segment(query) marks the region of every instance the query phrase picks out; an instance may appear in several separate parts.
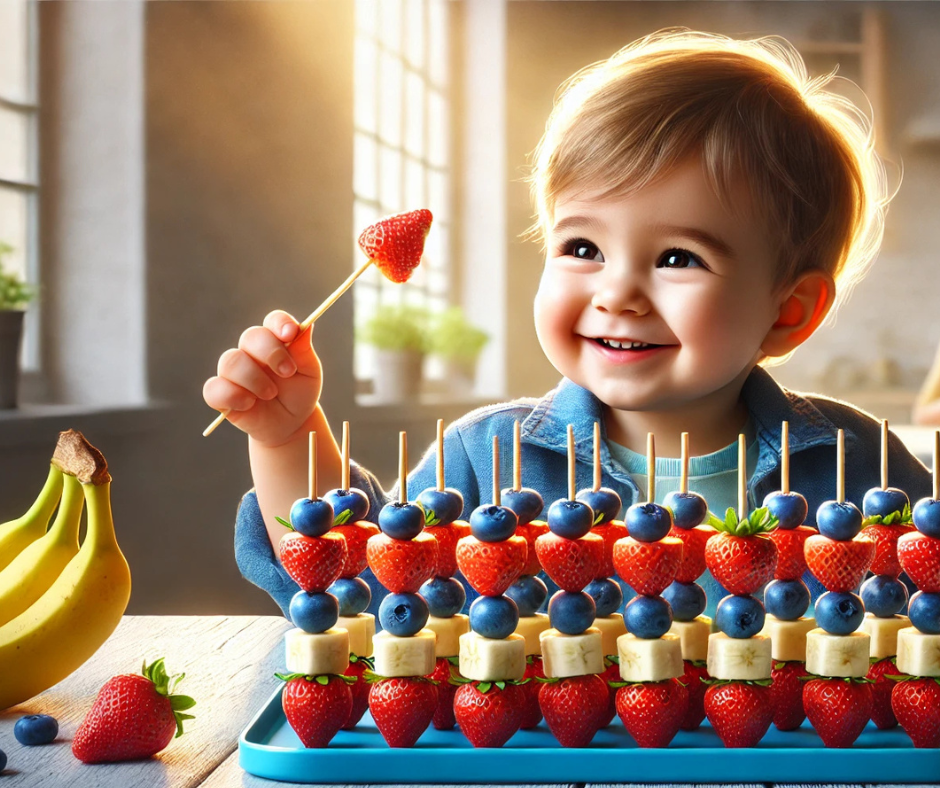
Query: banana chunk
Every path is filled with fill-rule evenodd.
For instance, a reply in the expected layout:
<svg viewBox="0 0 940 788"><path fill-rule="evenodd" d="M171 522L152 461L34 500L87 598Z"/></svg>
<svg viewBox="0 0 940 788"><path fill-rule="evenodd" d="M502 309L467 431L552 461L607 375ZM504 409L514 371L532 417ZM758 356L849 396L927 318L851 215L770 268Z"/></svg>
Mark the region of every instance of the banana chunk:
<svg viewBox="0 0 940 788"><path fill-rule="evenodd" d="M540 639L541 633L551 628L547 615L537 613L531 616L521 616L514 633L521 636L525 639L525 655L542 655Z"/></svg>
<svg viewBox="0 0 940 788"><path fill-rule="evenodd" d="M605 617L595 617L592 627L600 630L602 637L602 652L605 656L617 654L617 639L627 632L623 619L622 614L615 613Z"/></svg>
<svg viewBox="0 0 940 788"><path fill-rule="evenodd" d="M427 676L434 671L436 660L435 654L436 634L425 627L415 635L407 637L396 637L385 631L377 633L373 639L375 674L385 677Z"/></svg>
<svg viewBox="0 0 940 788"><path fill-rule="evenodd" d="M831 634L817 627L806 634L806 670L810 673L822 676L864 678L869 671L870 637L867 633L859 631L843 636Z"/></svg>
<svg viewBox="0 0 940 788"><path fill-rule="evenodd" d="M759 634L748 639L730 638L722 632L710 634L708 647L707 670L712 678L726 680L756 681L771 678L773 662L771 638Z"/></svg>
<svg viewBox="0 0 940 788"><path fill-rule="evenodd" d="M940 635L923 633L912 626L899 630L897 638L897 666L900 671L910 675L930 677L940 677Z"/></svg>
<svg viewBox="0 0 940 788"><path fill-rule="evenodd" d="M577 635L567 635L555 629L544 630L539 637L541 645L543 661L543 669L547 678L560 678L603 673L605 669L604 662L603 639L599 629L592 627Z"/></svg>
<svg viewBox="0 0 940 788"><path fill-rule="evenodd" d="M373 652L372 640L375 635L375 618L372 614L361 613L351 617L339 616L335 628L346 629L349 634L349 652L360 657L371 657Z"/></svg>
<svg viewBox="0 0 940 788"><path fill-rule="evenodd" d="M700 616L691 621L674 621L669 632L678 636L680 641L682 657L684 660L697 661L707 661L708 641L711 631L712 619L706 616Z"/></svg>
<svg viewBox="0 0 940 788"><path fill-rule="evenodd" d="M680 640L678 635L667 633L658 639L641 639L629 633L619 637L617 642L620 665L620 676L626 682L652 682L681 677L684 671Z"/></svg>
<svg viewBox="0 0 940 788"><path fill-rule="evenodd" d="M524 677L526 664L525 641L522 636L513 633L504 639L489 639L471 631L459 637L459 673L470 680L481 681L520 680Z"/></svg>
<svg viewBox="0 0 940 788"><path fill-rule="evenodd" d="M459 637L469 631L469 617L464 614L457 614L449 618L429 617L426 628L433 631L437 635L436 652L436 657L450 657L459 655Z"/></svg>
<svg viewBox="0 0 940 788"><path fill-rule="evenodd" d="M909 618L900 614L885 618L876 617L868 612L858 630L867 633L871 637L870 648L870 658L879 660L897 655L897 637L900 630L911 626Z"/></svg>
<svg viewBox="0 0 940 788"><path fill-rule="evenodd" d="M343 674L349 665L349 635L346 629L333 628L317 634L307 633L297 627L285 632L286 665L289 673L299 673L312 676L327 674Z"/></svg>
<svg viewBox="0 0 940 788"><path fill-rule="evenodd" d="M804 617L790 621L781 620L769 614L765 618L765 625L759 634L770 638L772 645L772 657L774 661L806 661L806 634L817 626L813 617Z"/></svg>

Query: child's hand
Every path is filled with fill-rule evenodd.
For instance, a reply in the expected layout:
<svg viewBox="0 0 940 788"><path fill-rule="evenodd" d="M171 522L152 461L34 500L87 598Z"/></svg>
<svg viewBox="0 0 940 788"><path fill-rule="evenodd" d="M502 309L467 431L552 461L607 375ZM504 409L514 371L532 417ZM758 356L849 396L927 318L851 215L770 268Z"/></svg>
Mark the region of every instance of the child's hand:
<svg viewBox="0 0 940 788"><path fill-rule="evenodd" d="M312 346L312 326L298 339L299 323L289 314L278 310L266 315L262 326L253 326L242 333L237 348L228 349L220 356L217 376L206 381L203 391L204 399L209 406L219 411L230 410L228 420L261 444L277 446L287 442L303 427L314 413L322 389L321 364Z"/></svg>

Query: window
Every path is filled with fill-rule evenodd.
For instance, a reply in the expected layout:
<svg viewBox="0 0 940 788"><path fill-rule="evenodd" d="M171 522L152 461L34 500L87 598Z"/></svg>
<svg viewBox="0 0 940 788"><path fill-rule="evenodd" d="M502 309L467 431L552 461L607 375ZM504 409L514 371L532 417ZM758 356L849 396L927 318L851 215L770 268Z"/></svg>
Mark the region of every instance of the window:
<svg viewBox="0 0 940 788"><path fill-rule="evenodd" d="M38 189L36 75L36 4L27 0L3 0L0 4L0 242L12 246L12 252L5 256L5 267L34 283L38 281L37 236L36 225ZM22 358L25 368L35 369L38 365L37 329L35 309L28 317Z"/></svg>
<svg viewBox="0 0 940 788"><path fill-rule="evenodd" d="M387 281L373 266L356 283L354 307L357 323L368 316L381 304L414 304L438 312L448 305L452 283L450 259L451 232L448 67L448 0L356 0L354 143L354 226L357 232L385 215L423 207L431 208L435 221L426 243L424 260L408 283L400 286ZM355 373L358 380L373 378L374 360L371 348L357 343L355 354ZM363 256L357 248L354 267L358 267Z"/></svg>

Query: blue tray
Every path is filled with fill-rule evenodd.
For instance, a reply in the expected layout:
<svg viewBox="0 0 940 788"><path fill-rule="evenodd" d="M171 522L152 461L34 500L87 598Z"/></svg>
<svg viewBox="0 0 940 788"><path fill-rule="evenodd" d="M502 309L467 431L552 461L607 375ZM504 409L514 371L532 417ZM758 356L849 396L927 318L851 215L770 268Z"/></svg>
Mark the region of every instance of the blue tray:
<svg viewBox="0 0 940 788"><path fill-rule="evenodd" d="M678 782L693 783L749 782L782 783L934 783L940 781L940 749L915 749L902 729L879 731L871 722L851 749L827 749L807 722L799 730L783 733L772 727L756 748L726 750L706 721L698 731L679 733L667 749L639 749L617 720L596 735L589 748L569 749L560 747L543 722L535 730L518 732L503 748L474 749L458 730L437 731L429 727L413 749L389 749L368 713L353 732L341 731L326 749L305 749L287 723L281 707L280 688L245 729L239 740L239 762L244 770L259 777L290 782L331 784L558 783Z"/></svg>

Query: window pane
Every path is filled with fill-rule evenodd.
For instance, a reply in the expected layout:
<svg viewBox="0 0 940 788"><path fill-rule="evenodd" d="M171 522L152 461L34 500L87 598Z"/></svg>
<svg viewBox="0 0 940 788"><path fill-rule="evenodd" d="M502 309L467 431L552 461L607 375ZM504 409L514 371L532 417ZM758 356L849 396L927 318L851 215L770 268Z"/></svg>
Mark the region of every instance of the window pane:
<svg viewBox="0 0 940 788"><path fill-rule="evenodd" d="M405 78L405 148L408 152L417 157L424 157L424 106L425 84L419 75L413 72L407 72Z"/></svg>
<svg viewBox="0 0 940 788"><path fill-rule="evenodd" d="M354 194L361 199L374 200L378 199L377 178L377 144L374 139L363 134L357 132L354 136Z"/></svg>
<svg viewBox="0 0 940 788"><path fill-rule="evenodd" d="M379 131L380 136L391 145L396 146L401 145L402 96L403 82L403 68L400 60L386 52L380 52L380 101L379 110L380 114Z"/></svg>
<svg viewBox="0 0 940 788"><path fill-rule="evenodd" d="M377 5L378 0L356 0L355 13L355 23L357 28L357 32L367 35L376 36L376 29L378 12Z"/></svg>
<svg viewBox="0 0 940 788"><path fill-rule="evenodd" d="M414 210L421 207L425 207L427 203L425 195L425 170L421 163L414 159L406 158L404 209L409 210Z"/></svg>
<svg viewBox="0 0 940 788"><path fill-rule="evenodd" d="M450 213L449 208L449 203L448 180L446 173L435 170L430 170L428 174L429 186L429 207L434 215L439 221L444 222L448 221Z"/></svg>
<svg viewBox="0 0 940 788"><path fill-rule="evenodd" d="M448 50L447 21L447 0L429 0L428 59L428 70L431 81L435 84L441 86L447 82L448 72L447 54Z"/></svg>
<svg viewBox="0 0 940 788"><path fill-rule="evenodd" d="M416 68L422 68L424 64L424 14L425 0L406 0L405 41L405 50L406 59Z"/></svg>
<svg viewBox="0 0 940 788"><path fill-rule="evenodd" d="M376 108L377 104L376 90L378 78L378 50L373 40L357 37L355 45L354 106L354 122L357 127L366 131L377 132Z"/></svg>
<svg viewBox="0 0 940 788"><path fill-rule="evenodd" d="M428 94L428 148L427 155L430 162L435 165L443 167L448 164L447 123L447 103L444 97L436 90L430 90Z"/></svg>
<svg viewBox="0 0 940 788"><path fill-rule="evenodd" d="M402 5L401 0L382 0L379 4L379 27L378 34L382 43L392 51L400 54L402 50L402 37L401 33L402 15Z"/></svg>
<svg viewBox="0 0 940 788"><path fill-rule="evenodd" d="M17 181L24 181L28 179L28 159L29 115L25 113L11 110L0 107L0 178Z"/></svg>
<svg viewBox="0 0 940 788"><path fill-rule="evenodd" d="M27 264L27 256L26 252L27 236L28 195L16 190L0 187L0 242L13 247L13 251L4 257L4 269L10 273L16 273L26 278Z"/></svg>
<svg viewBox="0 0 940 788"><path fill-rule="evenodd" d="M379 153L380 159L379 197L384 210L391 213L400 211L402 204L402 157L399 151L382 146Z"/></svg>
<svg viewBox="0 0 940 788"><path fill-rule="evenodd" d="M2 46L0 46L0 96L15 101L26 103L31 101L29 85L28 52L28 6L26 0L0 0L0 34L2 34Z"/></svg>

